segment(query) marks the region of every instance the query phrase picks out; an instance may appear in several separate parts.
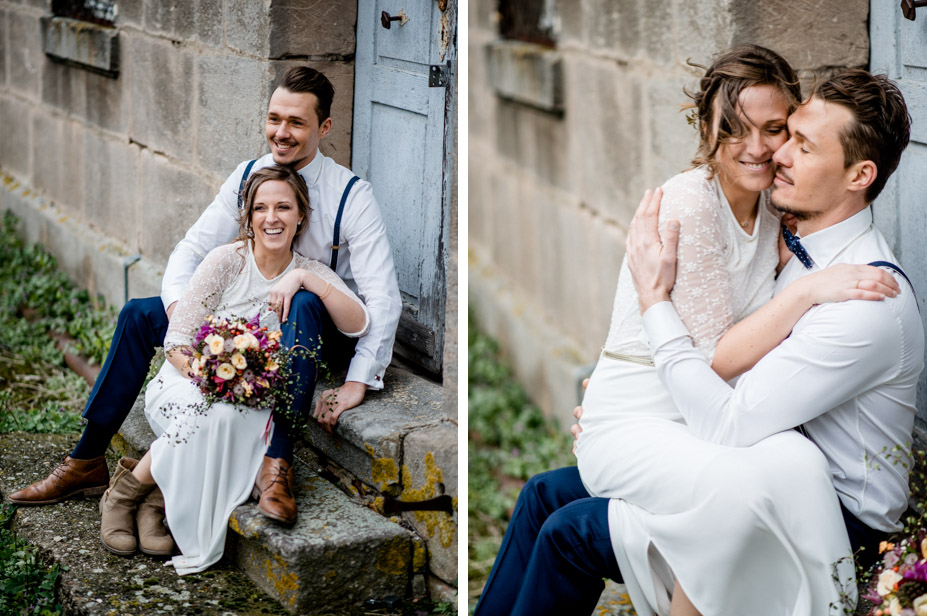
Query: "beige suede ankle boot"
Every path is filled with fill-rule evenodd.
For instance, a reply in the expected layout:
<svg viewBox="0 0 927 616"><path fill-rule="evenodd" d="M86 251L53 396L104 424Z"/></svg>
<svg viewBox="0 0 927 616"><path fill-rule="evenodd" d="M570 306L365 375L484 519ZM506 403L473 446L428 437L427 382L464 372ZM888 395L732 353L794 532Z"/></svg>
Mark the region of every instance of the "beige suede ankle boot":
<svg viewBox="0 0 927 616"><path fill-rule="evenodd" d="M137 542L135 534L135 520L137 507L156 484L141 484L131 473L139 461L129 458L121 458L108 488L100 500L101 522L101 540L105 548L116 555L127 556L134 554L137 548Z"/></svg>
<svg viewBox="0 0 927 616"><path fill-rule="evenodd" d="M139 546L142 553L152 556L165 556L173 554L174 542L164 523L165 513L163 495L160 489L156 486L145 498L138 508L136 519L138 531Z"/></svg>

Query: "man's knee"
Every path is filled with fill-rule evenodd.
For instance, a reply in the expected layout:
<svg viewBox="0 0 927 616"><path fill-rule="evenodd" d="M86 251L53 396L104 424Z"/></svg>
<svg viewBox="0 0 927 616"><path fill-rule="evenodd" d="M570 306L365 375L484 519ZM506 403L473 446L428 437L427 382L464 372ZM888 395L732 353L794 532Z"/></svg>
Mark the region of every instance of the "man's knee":
<svg viewBox="0 0 927 616"><path fill-rule="evenodd" d="M300 290L292 297L290 308L290 313L296 313L301 315L314 316L323 314L325 310L324 304L317 294L304 290Z"/></svg>
<svg viewBox="0 0 927 616"><path fill-rule="evenodd" d="M589 496L581 488L581 482L575 467L567 467L541 473L530 478L523 487L519 498L524 504L547 511L553 511L578 498Z"/></svg>
<svg viewBox="0 0 927 616"><path fill-rule="evenodd" d="M119 320L127 324L137 325L138 324L151 324L160 319L164 311L163 305L159 297L151 297L149 298L135 298L128 301L120 311Z"/></svg>

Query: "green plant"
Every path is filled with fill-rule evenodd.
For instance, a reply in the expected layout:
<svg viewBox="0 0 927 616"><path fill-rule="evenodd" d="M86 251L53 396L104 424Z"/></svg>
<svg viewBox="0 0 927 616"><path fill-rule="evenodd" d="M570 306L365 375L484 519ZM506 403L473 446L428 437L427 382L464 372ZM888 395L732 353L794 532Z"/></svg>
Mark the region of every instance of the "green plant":
<svg viewBox="0 0 927 616"><path fill-rule="evenodd" d="M62 614L62 607L55 602L55 587L59 572L58 564L51 567L45 566L37 556L37 550L15 535L10 529L11 522L16 509L8 504L0 505L0 614L49 616Z"/></svg>

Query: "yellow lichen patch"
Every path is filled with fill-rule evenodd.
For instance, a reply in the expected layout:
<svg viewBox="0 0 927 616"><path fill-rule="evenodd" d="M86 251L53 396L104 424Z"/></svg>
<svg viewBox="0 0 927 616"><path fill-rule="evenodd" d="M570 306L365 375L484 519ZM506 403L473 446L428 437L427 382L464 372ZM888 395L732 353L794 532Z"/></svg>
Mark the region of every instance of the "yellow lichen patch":
<svg viewBox="0 0 927 616"><path fill-rule="evenodd" d="M232 516L229 520L229 525L234 532L240 535L242 535L237 519L233 517Z"/></svg>
<svg viewBox="0 0 927 616"><path fill-rule="evenodd" d="M408 572L410 556L408 544L404 539L399 538L389 542L378 554L376 566L377 570L387 574L396 575L404 575Z"/></svg>
<svg viewBox="0 0 927 616"><path fill-rule="evenodd" d="M332 581L337 576L337 572L334 570L330 571L323 575L327 581Z"/></svg>
<svg viewBox="0 0 927 616"><path fill-rule="evenodd" d="M398 466L395 460L388 457L376 458L374 448L370 445L365 443L365 448L372 461L371 478L374 483L378 484L381 490L386 491L389 485L398 481L399 477L399 471Z"/></svg>
<svg viewBox="0 0 927 616"><path fill-rule="evenodd" d="M404 501L416 501L425 500L438 496L438 485L443 483L443 471L435 462L433 452L428 451L424 459L424 485L419 488L412 488L413 479L411 471L404 465L402 471L404 489L402 495ZM414 511L414 515L417 521L425 525L428 537L434 537L437 530L440 534L440 542L443 547L448 548L452 545L457 529L452 517L446 513L435 511ZM453 500L454 510L458 509L456 496Z"/></svg>
<svg viewBox="0 0 927 616"><path fill-rule="evenodd" d="M427 563L427 551L424 545L416 541L413 545L413 571L420 571L424 569Z"/></svg>
<svg viewBox="0 0 927 616"><path fill-rule="evenodd" d="M295 605L299 588L299 579L297 575L288 571L285 561L279 556L275 556L274 560L266 559L264 563L265 573L267 578L274 587L282 603L287 603L292 606Z"/></svg>
<svg viewBox="0 0 927 616"><path fill-rule="evenodd" d="M384 512L384 508L385 500L382 496L380 497L376 497L373 502L373 506L375 510L382 515Z"/></svg>

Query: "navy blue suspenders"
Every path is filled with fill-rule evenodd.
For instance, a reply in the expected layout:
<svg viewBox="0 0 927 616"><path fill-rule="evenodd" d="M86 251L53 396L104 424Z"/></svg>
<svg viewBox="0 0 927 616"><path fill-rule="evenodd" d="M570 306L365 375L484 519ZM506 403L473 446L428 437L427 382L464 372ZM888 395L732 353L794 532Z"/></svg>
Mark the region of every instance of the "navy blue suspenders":
<svg viewBox="0 0 927 616"><path fill-rule="evenodd" d="M359 180L359 176L354 176L348 183L342 195L334 225L330 263L330 268L334 271L337 265L339 245L340 225L344 208L350 192L355 183ZM256 160L256 159L249 162L241 179L238 194L238 205L240 211L243 207L243 192L246 181Z"/></svg>
<svg viewBox="0 0 927 616"><path fill-rule="evenodd" d="M348 196L354 184L359 180L359 176L354 176L347 184L342 196L334 225L331 259L330 264L330 268L335 272L337 264L339 246L340 225L343 212Z"/></svg>

